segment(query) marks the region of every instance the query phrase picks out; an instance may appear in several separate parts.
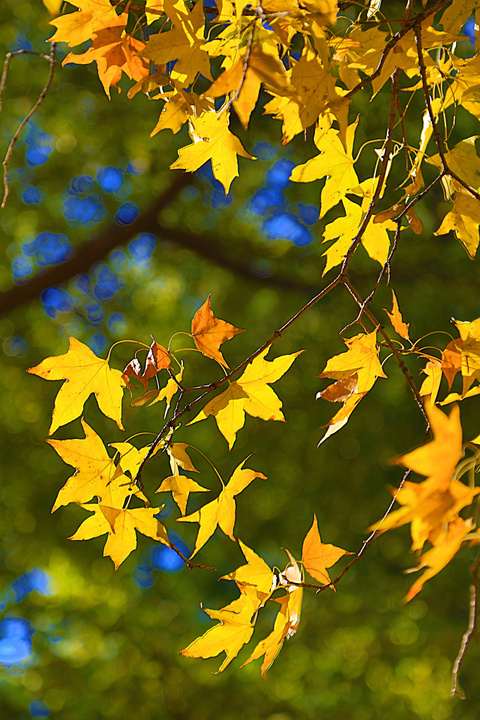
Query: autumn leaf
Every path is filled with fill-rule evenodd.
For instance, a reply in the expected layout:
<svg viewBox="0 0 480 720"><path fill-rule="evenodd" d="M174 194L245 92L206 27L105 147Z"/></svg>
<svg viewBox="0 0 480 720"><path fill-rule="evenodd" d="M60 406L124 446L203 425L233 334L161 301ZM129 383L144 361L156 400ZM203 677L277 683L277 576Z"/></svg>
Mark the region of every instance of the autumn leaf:
<svg viewBox="0 0 480 720"><path fill-rule="evenodd" d="M186 86L190 85L199 73L205 77L211 79L210 68L210 59L204 47L205 43L204 33L205 25L205 19L202 3L196 3L190 12L185 3L172 0L164 0L164 11L172 21L173 28L166 32L154 33L149 39L144 49L139 53L140 57L147 58L152 61L158 66L176 60L175 66L171 72L172 79L177 80Z"/></svg>
<svg viewBox="0 0 480 720"><path fill-rule="evenodd" d="M185 515L189 494L193 492L208 492L209 490L187 476L178 473L164 479L161 484L155 492L157 493L164 492L171 492L173 499L179 508L183 517Z"/></svg>
<svg viewBox="0 0 480 720"><path fill-rule="evenodd" d="M351 245L361 226L365 213L362 206L345 197L341 199L345 210L345 215L338 218L325 226L322 243L338 238L327 250L324 255L327 261L322 276L330 270L343 262ZM361 239L361 243L367 252L370 258L378 262L383 266L387 262L390 245L390 240L387 230L395 230L395 225L390 219L381 224L370 223Z"/></svg>
<svg viewBox="0 0 480 720"><path fill-rule="evenodd" d="M369 528L380 533L411 523L412 550L421 550L427 538L431 543L447 524L452 522L463 508L469 506L480 491L478 487L470 488L452 477L457 464L462 456L462 432L459 416L458 406L453 407L449 418L432 404L427 404L426 409L435 439L424 446L402 456L393 459L393 463L402 465L428 478L421 483L405 482L399 490L392 490L394 497L402 507Z"/></svg>
<svg viewBox="0 0 480 720"><path fill-rule="evenodd" d="M143 372L142 373L141 363L136 357L126 366L123 372L122 377L126 385L132 389L137 389L129 381L130 377L137 379L144 386L145 392L148 385L148 381L163 369L171 368L170 355L166 348L153 340L153 341L148 351Z"/></svg>
<svg viewBox="0 0 480 720"><path fill-rule="evenodd" d="M472 526L472 519L463 520L462 518L458 517L448 524L446 529L442 528L435 539L434 546L420 557L418 566L406 572L412 572L417 571L423 568L427 568L419 579L415 581L405 597L405 601L410 601L420 592L425 582L433 577L441 571L453 558L460 548Z"/></svg>
<svg viewBox="0 0 480 720"><path fill-rule="evenodd" d="M330 402L342 402L343 406L330 421L327 426L328 430L320 441L319 445L343 427L348 421L351 414L361 400L373 386L378 376L386 378L379 360L376 344L376 330L368 334L362 333L344 341L348 347L348 351L332 358L328 361L324 371L318 376L337 380L334 384L319 392L316 397L324 399Z"/></svg>
<svg viewBox="0 0 480 720"><path fill-rule="evenodd" d="M281 649L285 640L291 638L297 631L300 619L301 606L303 595L303 588L298 588L274 601L280 604L280 609L277 614L272 632L263 640L259 642L250 656L241 668L258 658L265 656L261 667L262 677L265 677L266 672L271 666Z"/></svg>
<svg viewBox="0 0 480 720"><path fill-rule="evenodd" d="M218 526L231 540L235 541L233 533L235 523L236 507L234 497L240 493L256 478L268 479L263 474L243 467L248 457L235 470L230 480L217 498L189 516L178 518L179 521L200 523L194 551L192 557L201 549L213 534Z"/></svg>
<svg viewBox="0 0 480 720"><path fill-rule="evenodd" d="M85 435L85 439L56 440L52 439L46 440L55 450L64 462L75 468L75 473L59 492L55 501L52 512L63 506L73 502L79 504L85 503L97 496L101 498L105 492L107 487L116 475L117 469L113 459L109 456L102 440L82 418L81 422Z"/></svg>
<svg viewBox="0 0 480 720"><path fill-rule="evenodd" d="M196 347L207 357L214 359L227 369L229 367L219 349L220 345L240 333L245 331L235 327L229 323L215 317L212 310L209 296L205 302L196 313L192 321L191 327L191 331Z"/></svg>
<svg viewBox="0 0 480 720"><path fill-rule="evenodd" d="M459 344L460 340L453 340L448 343L442 353L441 368L447 380L450 389L458 372L461 372L462 364L462 360L461 349Z"/></svg>
<svg viewBox="0 0 480 720"><path fill-rule="evenodd" d="M409 334L409 324L404 322L399 308L397 299L394 291L392 289L392 298L393 302L392 311L385 310L385 311L389 317L395 332L405 339L410 341Z"/></svg>
<svg viewBox="0 0 480 720"><path fill-rule="evenodd" d="M110 99L110 87L116 86L124 72L133 80L138 81L149 74L149 62L138 55L139 51L145 47L145 43L126 32L128 13L124 12L119 15L107 0L92 1L88 0L76 0L76 4L88 10L77 13L70 13L51 22L59 28L50 41L65 41L74 46L87 40L91 40L93 44L82 54L70 53L65 57L62 64L89 64L94 61L97 63L98 74L106 94Z"/></svg>
<svg viewBox="0 0 480 720"><path fill-rule="evenodd" d="M316 515L314 515L314 520L311 528L305 537L302 550L302 561L305 571L322 584L327 585L331 583L327 568L332 567L343 555L351 553L341 548L328 544L322 543L319 532Z"/></svg>
<svg viewBox="0 0 480 720"><path fill-rule="evenodd" d="M182 381L184 366L182 362L180 371L175 376L170 378L162 389L158 390L152 390L148 391L142 396L135 399L131 402L132 407L139 407L148 404L149 407L165 399L166 401L166 406L164 416L165 418L167 416L173 397L179 390L179 383Z"/></svg>
<svg viewBox="0 0 480 720"><path fill-rule="evenodd" d="M264 420L275 420L284 421L284 417L281 411L282 402L268 385L277 381L289 368L298 355L303 351L279 357L272 361L266 361L265 357L269 349L268 347L249 364L242 375L237 381L230 383L228 389L209 402L188 425L201 421L213 414L220 431L227 441L231 450L236 438L236 433L243 427L246 413Z"/></svg>
<svg viewBox="0 0 480 720"><path fill-rule="evenodd" d="M427 362L426 367L421 371L427 375L420 388L419 393L420 397L428 397L432 405L436 401L439 390L442 377L442 365L437 359Z"/></svg>
<svg viewBox="0 0 480 720"><path fill-rule="evenodd" d="M392 459L391 463L402 465L421 475L438 478L444 486L447 486L460 459L463 455L462 442L462 429L460 421L460 415L458 406L453 407L449 417L447 416L432 403L428 403L425 408L433 434L434 439L425 445L406 454Z"/></svg>
<svg viewBox="0 0 480 720"><path fill-rule="evenodd" d="M226 194L228 193L234 178L238 176L238 168L237 155L255 160L243 147L239 139L229 131L229 112L225 111L219 116L215 111L201 113L200 117L191 119L190 136L192 140L192 144L180 149L178 159L169 168L174 169L181 169L192 172L198 169L211 159L213 175L223 186Z"/></svg>
<svg viewBox="0 0 480 720"><path fill-rule="evenodd" d="M175 443L166 448L169 456L172 473L170 477L166 478L155 492L160 492L171 491L173 499L178 506L182 514L185 515L189 494L192 492L206 492L208 490L187 476L180 474L180 467L188 472L198 472L191 461L186 451L190 446L184 443Z"/></svg>
<svg viewBox="0 0 480 720"><path fill-rule="evenodd" d="M60 427L76 419L82 414L84 405L89 396L94 392L99 407L103 414L115 421L120 429L123 430L121 419L123 391L125 385L120 371L110 368L107 360L100 359L85 345L71 336L69 349L66 354L45 359L38 365L26 371L48 380L65 380L56 397L49 434L50 436Z"/></svg>
<svg viewBox="0 0 480 720"><path fill-rule="evenodd" d="M455 192L453 200L453 208L444 218L439 228L434 234L437 236L453 231L458 240L462 243L470 257L474 259L480 239L479 233L480 217L480 201L475 197L459 183L452 179L452 185Z"/></svg>
<svg viewBox="0 0 480 720"><path fill-rule="evenodd" d="M290 179L295 182L308 182L328 176L321 194L321 206L320 217L324 216L330 209L340 202L351 189L359 185L359 180L354 168L354 160L352 153L355 132L359 120L347 127L346 140L346 149L343 145L339 136L339 131L333 129L315 134L315 144L320 154L293 169Z"/></svg>
<svg viewBox="0 0 480 720"><path fill-rule="evenodd" d="M247 128L251 114L257 102L262 83L267 89L271 89L278 94L293 94L295 91L288 79L284 64L277 57L264 51L258 42L250 50L247 66L245 62L245 55L240 55L218 78L207 91L207 95L212 98L216 98L232 93L239 94L232 104L244 128Z"/></svg>
<svg viewBox="0 0 480 720"><path fill-rule="evenodd" d="M108 0L76 0L72 4L80 9L76 12L64 14L48 23L57 27L55 34L48 40L51 42L67 42L71 48L91 39L94 32L109 26L116 21L118 16L114 8Z"/></svg>
<svg viewBox="0 0 480 720"><path fill-rule="evenodd" d="M240 540L239 545L248 563L241 566L234 571L221 578L236 582L240 589L251 590L258 600L258 607L263 606L272 593L275 588L274 575L273 570L268 566L266 562Z"/></svg>
<svg viewBox="0 0 480 720"><path fill-rule="evenodd" d="M162 543L170 547L170 543L165 529L155 516L162 508L147 508L125 509L112 508L106 505L82 504L83 508L94 513L82 523L74 535L68 539L73 540L88 540L107 533L108 537L103 552L104 557L109 556L114 563L116 571L119 566L137 546L136 531L141 533L154 540Z"/></svg>
<svg viewBox="0 0 480 720"><path fill-rule="evenodd" d="M250 641L254 630L251 620L257 609L248 593L241 596L219 611L204 608L205 612L213 619L219 620L218 624L211 628L203 635L192 642L188 647L181 651L182 656L197 658L207 658L214 657L224 651L226 656L218 671L222 672L237 655L243 646Z"/></svg>

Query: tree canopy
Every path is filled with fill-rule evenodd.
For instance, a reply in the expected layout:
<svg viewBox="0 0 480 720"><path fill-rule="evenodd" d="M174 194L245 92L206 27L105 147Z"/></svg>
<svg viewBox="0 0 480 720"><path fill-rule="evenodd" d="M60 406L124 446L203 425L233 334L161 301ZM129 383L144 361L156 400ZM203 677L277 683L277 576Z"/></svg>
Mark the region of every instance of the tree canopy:
<svg viewBox="0 0 480 720"><path fill-rule="evenodd" d="M211 717L213 708L232 720L244 717L246 696L251 718L437 718L477 718L478 696L475 668L480 533L478 519L480 334L475 261L480 226L478 1L339 2L332 0L193 1L44 0L44 5L8 1L0 31L7 54L0 83L2 134L4 144L0 308L3 342L2 558L4 570L0 649L6 711L17 716L107 717Z"/></svg>

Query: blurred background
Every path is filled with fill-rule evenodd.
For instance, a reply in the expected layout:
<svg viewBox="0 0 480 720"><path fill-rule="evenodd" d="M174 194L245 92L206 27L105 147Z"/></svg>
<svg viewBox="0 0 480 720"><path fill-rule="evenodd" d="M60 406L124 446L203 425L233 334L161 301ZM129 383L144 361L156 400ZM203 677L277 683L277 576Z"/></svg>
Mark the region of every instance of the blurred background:
<svg viewBox="0 0 480 720"><path fill-rule="evenodd" d="M221 675L215 675L222 658L195 661L177 654L211 625L200 604L218 609L236 597L235 589L217 578L244 563L239 548L218 531L198 557L220 573L185 569L176 556L139 535L138 548L115 573L110 559L102 557L104 538L75 544L68 541L86 514L72 505L51 514L52 502L72 471L45 442L57 386L25 373L45 357L66 352L71 334L105 357L109 347L121 338L166 344L174 331L189 331L192 317L210 292L214 314L248 331L224 347L231 368L259 346L323 286L322 231L318 210L322 180L308 185L289 183L290 169L315 154L310 137L281 147L280 128L257 112L247 137L235 120L234 129L257 161L240 161L240 174L227 197L207 165L193 176L167 170L187 136L166 131L148 139L158 119L159 105L142 96L127 100L128 82L107 101L93 66L59 66L47 98L22 134L10 161L8 204L0 213L0 385L1 389L0 540L0 717L14 720L41 716L73 720L137 718L255 720L363 720L416 718L477 720L479 716L478 645L470 644L460 678L468 700L449 699L451 666L467 623L472 552L466 549L407 606L401 602L411 582L401 571L414 565L407 527L378 539L338 586L338 593L306 593L301 624L263 681L258 661L239 671L248 649ZM298 557L315 511L323 541L358 552L369 525L379 519L389 503L388 485L398 485L402 472L388 465L389 458L422 443L424 426L402 375L391 359L383 366L389 381L380 379L341 432L316 449L325 425L337 408L314 397L327 383L317 378L329 358L345 349L338 332L358 314L350 297L341 287L298 321L273 347L269 357L307 349L274 388L283 401L287 423L267 423L248 417L231 453L212 420L178 431L176 439L197 446L225 477L253 450L249 466L265 474L238 497L236 535L272 565L286 566L285 546ZM438 186L428 201L417 207L425 228L421 237L406 229L394 263L392 282L413 339L434 331L456 333L449 319L472 320L479 316L478 269L452 236L433 237L447 206ZM0 118L1 155L45 83L49 63L34 54L12 58ZM48 14L41 2L6 0L0 11L0 48L48 53ZM139 431L157 432L163 424L164 405L132 409L128 395L124 405L126 436L100 414L91 397L84 416L106 442L117 442ZM362 116L354 152L367 140L378 139L363 150L357 169L362 179L370 176L382 141L388 108L370 113L369 96L358 93L354 110ZM165 494L164 523L187 553L194 547L196 524L174 524L178 512ZM379 269L361 249L352 267L352 281L364 295L372 288ZM185 384L212 381L213 364L189 353ZM478 133L478 122L459 108L451 143ZM143 480L152 492L170 472L165 456L150 465ZM475 400L462 403L462 422L467 440L479 433ZM421 109L413 103L406 119L407 136L419 142ZM207 462L195 456L201 483L218 492L218 482ZM387 321L383 308L391 309L391 291L382 287L374 305L377 316ZM114 350L113 364L120 369L131 359L133 344L122 344ZM56 433L57 438L83 437L79 420ZM269 633L274 616L265 610L254 641ZM449 338L435 333L421 344L443 348ZM417 377L422 363L415 356L407 361ZM468 38L461 43L466 57L475 51ZM402 195L393 189L390 204Z"/></svg>

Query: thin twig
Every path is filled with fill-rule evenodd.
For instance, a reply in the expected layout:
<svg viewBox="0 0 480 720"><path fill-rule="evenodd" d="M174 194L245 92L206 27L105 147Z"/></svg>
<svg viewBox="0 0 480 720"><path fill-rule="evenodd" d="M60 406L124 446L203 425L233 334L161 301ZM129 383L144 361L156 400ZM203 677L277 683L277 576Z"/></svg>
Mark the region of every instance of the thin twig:
<svg viewBox="0 0 480 720"><path fill-rule="evenodd" d="M356 555L345 567L339 574L337 577L332 580L331 585L335 586L357 561L360 560L368 547L376 536L381 532L380 527L371 532L369 536L364 540L360 549ZM384 521L390 513L395 504L398 493L402 488L413 470L408 469L404 474L397 490L395 494L381 519L380 523ZM318 593L330 586L327 585L316 592Z"/></svg>
<svg viewBox="0 0 480 720"><path fill-rule="evenodd" d="M404 26L395 34L385 46L381 57L376 69L372 74L365 78L352 89L345 97L349 98L365 86L373 82L380 74L390 52L407 33L418 23L422 23L426 18L435 13L450 2L450 0L437 0L437 2L433 5L406 22Z"/></svg>
<svg viewBox="0 0 480 720"><path fill-rule="evenodd" d="M6 205L9 194L8 171L10 159L16 144L23 129L35 113L44 100L52 83L54 75L56 63L55 55L56 51L56 42L52 42L49 58L50 65L49 72L46 83L34 105L21 122L12 138L11 139L4 158L3 163L4 174L3 178L4 186L4 193L2 202L0 206L3 209ZM6 82L6 72L4 67L4 74ZM4 78L2 76L2 83Z"/></svg>
<svg viewBox="0 0 480 720"><path fill-rule="evenodd" d="M346 278L348 267L352 257L361 241L372 216L378 201L382 194L388 168L391 160L390 155L392 143L393 131L395 122L397 101L399 90L399 70L396 69L392 77L392 88L386 139L383 151L383 156L376 188L369 206L358 231L353 240L345 256L340 273L342 277Z"/></svg>
<svg viewBox="0 0 480 720"><path fill-rule="evenodd" d="M473 580L470 586L469 617L467 628L462 637L460 645L452 670L452 675L451 696L458 696L462 699L465 699L465 695L458 689L458 676L468 645L476 630L478 599L478 575L480 564L480 554L479 554L472 568L472 572Z"/></svg>
<svg viewBox="0 0 480 720"><path fill-rule="evenodd" d="M443 175L448 175L460 184L478 200L480 200L480 193L474 189L459 176L449 167L443 147L441 136L438 128L433 110L430 96L422 45L421 27L417 20L414 29L420 73L425 101L432 129L432 133L438 152L442 166Z"/></svg>

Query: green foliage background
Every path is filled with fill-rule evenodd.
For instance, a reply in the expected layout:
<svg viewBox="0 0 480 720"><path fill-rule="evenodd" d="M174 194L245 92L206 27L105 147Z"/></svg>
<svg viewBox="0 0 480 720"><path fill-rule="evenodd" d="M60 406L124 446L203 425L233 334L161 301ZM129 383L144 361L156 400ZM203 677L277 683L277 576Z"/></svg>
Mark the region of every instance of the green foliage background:
<svg viewBox="0 0 480 720"><path fill-rule="evenodd" d="M148 540L139 538L139 549L114 573L111 560L102 558L103 540L71 544L68 539L85 515L71 506L49 514L56 494L71 472L45 442L56 387L24 373L44 357L65 352L69 333L84 341L89 329L73 317L48 319L37 301L5 313L0 319L1 339L20 334L28 340L29 353L19 359L0 354L1 419L0 550L3 588L23 571L40 566L53 576L53 595L30 594L15 610L39 629L34 638L35 659L20 673L0 669L0 716L27 718L29 700L41 698L61 720L134 717L138 720L172 719L279 720L363 720L416 718L476 720L479 711L478 646L471 644L460 675L468 700L449 699L451 666L467 623L469 570L473 555L466 549L407 606L401 601L411 581L401 571L414 564L407 529L377 539L360 562L340 582L337 593L306 594L300 631L287 642L264 682L257 662L238 670L248 650L221 675L215 675L220 659L193 661L177 653L209 626L200 605L218 608L234 597L232 587L216 578L241 564L241 551L218 532L199 557L218 568L219 575L197 570L156 574L156 585L142 592L131 575ZM249 466L268 475L268 481L257 481L238 498L237 535L269 562L284 567L284 546L297 555L316 511L323 540L358 552L369 525L382 516L390 497L387 486L399 484L402 470L388 466L388 459L422 442L423 423L394 359L384 364L389 381L379 381L342 431L317 449L316 445L335 408L314 400L326 360L344 348L338 331L356 316L356 308L342 287L305 315L271 350L272 356L307 348L275 388L283 401L287 424L248 419L230 454L212 419L178 433L178 439L200 447L226 478L244 457L255 450ZM222 211L207 210L201 198L190 200L185 192L164 212L163 222L192 231L208 230L227 256L245 260L251 269L267 261L275 274L291 280L292 289L279 288L271 278L249 280L171 242L160 242L148 276L132 268L126 286L109 304L127 317L126 338L166 342L176 330L189 330L191 317L210 292L215 314L248 331L228 344L224 354L232 367L261 344L320 288L323 249L318 242L304 251L284 242L266 243L242 209L263 178L269 163L244 163L233 187L234 205ZM9 288L11 257L26 236L43 231L68 232L77 247L92 238L92 230L69 230L61 213L61 195L72 176L96 171L96 167L136 159L146 171L133 179L135 199L143 208L173 180L167 166L174 161L180 140L169 132L148 141L159 108L142 97L128 102L125 91L108 102L91 67L58 69L54 84L37 117L43 129L55 137L55 152L37 172L38 184L48 197L40 207L24 206L14 185L6 210L1 211L0 288ZM393 284L413 338L435 330L451 332L450 317L472 321L478 314L478 269L451 236L433 237L441 216L433 202L419 209L425 228L422 236L406 235L394 264ZM48 66L33 56L13 60L0 118L3 148L42 87ZM8 51L20 31L41 51L50 32L42 3L9 0L0 12L0 44ZM163 407L133 409L125 402L126 436L142 430L155 433L161 427ZM125 439L112 423L103 420L91 398L84 416L108 443ZM187 383L212 379L210 362L188 355ZM245 145L280 137L279 129L259 116ZM479 432L474 400L462 405L462 422L468 439ZM383 137L383 117L365 103L367 138ZM144 482L153 490L169 472L164 456L150 466ZM290 199L317 203L321 183L290 188ZM312 143L300 141L278 151L298 163L311 156ZM355 269L359 290L370 288L378 270L364 260ZM478 131L470 117L460 115L456 125L463 138ZM389 289L378 292L377 315L392 306ZM213 473L200 458L201 481L217 490ZM81 436L80 421L59 431L58 438ZM114 355L119 369L128 361L130 346L120 346ZM80 103L93 102L96 111L79 121ZM181 535L193 546L195 526L180 526ZM418 137L420 120L411 114L409 132ZM269 632L271 619L261 620L258 631ZM21 164L21 149L16 150L11 167ZM50 631L60 639L54 644L47 639ZM411 371L418 372L418 359L411 360ZM439 189L435 203L444 203Z"/></svg>

